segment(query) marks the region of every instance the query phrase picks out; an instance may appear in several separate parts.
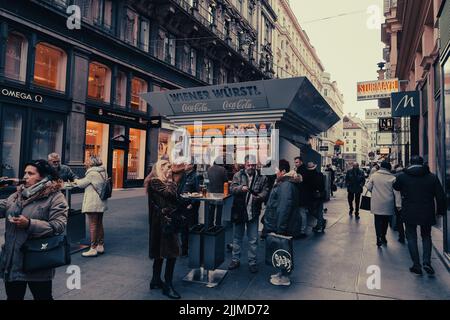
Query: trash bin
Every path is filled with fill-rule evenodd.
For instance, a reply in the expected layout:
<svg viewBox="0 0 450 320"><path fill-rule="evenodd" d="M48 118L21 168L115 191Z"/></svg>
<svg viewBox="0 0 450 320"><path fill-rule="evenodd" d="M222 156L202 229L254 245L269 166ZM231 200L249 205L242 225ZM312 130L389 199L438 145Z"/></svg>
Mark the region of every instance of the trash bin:
<svg viewBox="0 0 450 320"><path fill-rule="evenodd" d="M203 232L203 254L204 268L208 270L214 270L218 268L225 260L225 228L222 226L215 226Z"/></svg>
<svg viewBox="0 0 450 320"><path fill-rule="evenodd" d="M204 224L197 224L192 227L189 231L189 238L188 255L189 259L188 264L189 268L199 268L202 262L203 244L202 240L204 228Z"/></svg>

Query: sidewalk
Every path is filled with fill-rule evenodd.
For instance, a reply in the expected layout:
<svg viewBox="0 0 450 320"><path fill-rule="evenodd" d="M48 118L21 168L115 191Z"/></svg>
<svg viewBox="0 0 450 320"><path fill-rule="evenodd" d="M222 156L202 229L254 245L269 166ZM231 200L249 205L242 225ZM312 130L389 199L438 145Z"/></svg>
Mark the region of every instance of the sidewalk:
<svg viewBox="0 0 450 320"><path fill-rule="evenodd" d="M378 249L375 243L375 234L372 215L363 211L359 222L348 216L345 190L339 190L336 198L325 204L329 211L325 216L328 222L325 234L312 234L306 239L295 241L294 250L295 268L291 277L292 285L288 287L275 287L268 282L273 271L271 267L264 265L264 242L260 242L259 255L259 272L253 275L248 271L245 248L240 268L229 273L219 287L209 288L202 285L185 283L181 280L189 271L187 258L179 258L175 272L174 285L184 299L228 299L232 300L247 299L364 299L450 299L450 278L448 272L434 253L432 263L436 271L435 277L412 275L408 269L411 264L407 247L397 242L397 234L389 229L388 236L388 246ZM148 258L148 231L147 200L142 189L116 191L113 198L109 201L109 211L105 216L106 254L95 258L83 258L79 253L72 256L72 264L77 265L81 268L81 290L68 290L66 284L68 275L65 267L58 269L53 286L55 299L142 299L147 300L166 299L159 290L149 291L152 263ZM381 270L381 290L371 290L367 288L366 281L370 275L365 272L370 265L378 265ZM221 268L225 270L232 256L227 252L227 258ZM3 283L0 283L0 299L5 299ZM3 233L3 220L0 229ZM27 298L32 298L28 291Z"/></svg>

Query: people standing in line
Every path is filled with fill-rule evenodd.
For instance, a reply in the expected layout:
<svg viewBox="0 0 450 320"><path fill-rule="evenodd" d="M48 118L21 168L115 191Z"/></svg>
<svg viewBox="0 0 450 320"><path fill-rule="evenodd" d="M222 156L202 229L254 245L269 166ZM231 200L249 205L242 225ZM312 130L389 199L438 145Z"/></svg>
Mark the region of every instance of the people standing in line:
<svg viewBox="0 0 450 320"><path fill-rule="evenodd" d="M390 218L394 215L395 209L399 210L401 207L401 197L399 192L393 189L393 185L396 179L395 175L391 174L391 165L388 161L383 161L378 171L372 174L367 185L367 189L371 192L371 213L374 214L376 237L376 242L377 246L387 245L386 235Z"/></svg>
<svg viewBox="0 0 450 320"><path fill-rule="evenodd" d="M410 166L397 176L396 181L393 186L395 190L400 191L402 198L402 205L401 214L406 226L406 236L408 243L408 248L414 265L410 269L411 273L422 274L422 264L421 266L417 240L417 227L420 226L423 248L423 268L429 274L434 274L434 270L431 265L432 242L431 235L432 226L436 224L436 215L444 215L446 212L446 200L443 188L439 180L436 175L430 172L428 168L424 166L424 161L422 157L418 156L413 156L410 162Z"/></svg>
<svg viewBox="0 0 450 320"><path fill-rule="evenodd" d="M154 259L153 266L153 273L150 285L150 289L162 289L162 293L172 299L180 299L181 297L173 287L173 276L177 257L180 256L181 251L177 228L175 222L180 212L181 201L178 196L178 184L173 180L173 176L170 162L166 160L159 160L153 167L151 172L144 181L144 185L148 195L150 227L150 258ZM166 261L165 268L164 283L161 278L161 275L164 258Z"/></svg>
<svg viewBox="0 0 450 320"><path fill-rule="evenodd" d="M361 195L365 181L365 176L363 172L359 168L359 163L355 162L352 169L347 171L345 179L348 193L349 215L352 216L355 211L355 218L359 220L359 210ZM355 201L355 208L353 205L353 201Z"/></svg>
<svg viewBox="0 0 450 320"><path fill-rule="evenodd" d="M189 229L198 223L199 202L193 202L188 200L185 204L183 216L187 217L181 233L182 251L182 256L188 256L188 249ZM197 193L200 191L198 174L197 171L197 165L193 164L193 160L185 165L185 178L184 182L182 186L182 193Z"/></svg>
<svg viewBox="0 0 450 320"><path fill-rule="evenodd" d="M46 160L38 160L25 164L24 176L25 184L18 187L17 191L6 199L0 200L0 218L5 218L5 240L0 257L0 275L4 282L8 300L23 300L28 286L35 300L53 300L52 293L52 280L55 274L55 269L47 269L30 272L23 272L23 254L21 250L22 245L29 239L48 237L63 233L66 229L69 207L64 195L60 191L63 186L63 181L59 179L58 175Z"/></svg>
<svg viewBox="0 0 450 320"><path fill-rule="evenodd" d="M298 214L300 222L300 232L296 238L303 239L307 237L307 233L306 233L308 222L307 216L308 210L308 197L306 189L306 183L304 179L297 187L298 189ZM297 174L302 177L302 179L306 176L307 170L306 166L303 161L302 157L296 157L294 160L295 169Z"/></svg>
<svg viewBox="0 0 450 320"><path fill-rule="evenodd" d="M277 178L274 186L270 194L265 214L265 226L268 233L275 233L281 235L290 236L297 231L293 229L296 225L295 221L298 220L298 185L302 180L301 178L294 170L290 171L290 165L288 161L283 158L276 169ZM272 275L270 281L274 285L280 286L281 285L288 286L291 284L288 272L282 268L282 272Z"/></svg>
<svg viewBox="0 0 450 320"><path fill-rule="evenodd" d="M396 224L396 228L399 234L399 236L398 241L403 244L405 243L405 231L404 222L401 213L401 212L396 206L395 210ZM401 164L397 164L394 168L393 173L396 177L404 170L403 166Z"/></svg>
<svg viewBox="0 0 450 320"><path fill-rule="evenodd" d="M75 179L74 184L77 188L85 189L82 206L82 212L88 215L90 235L90 249L82 254L83 257L94 257L105 252L104 245L104 234L103 219L104 213L107 209L107 200L102 200L100 197L101 193L107 182L108 176L106 170L103 166L102 160L98 157L94 156L90 156L85 162L84 164L87 170L84 178L80 179Z"/></svg>
<svg viewBox="0 0 450 320"><path fill-rule="evenodd" d="M250 156L246 156L245 161L245 168L234 175L230 190L232 195L234 196L232 210L232 221L234 225L232 253L232 260L228 268L230 270L237 269L240 265L240 259L243 239L245 231L247 231L248 245L248 253L249 269L252 274L258 272L257 261L258 235L259 219L261 212L262 205L269 193L268 179L267 176L261 175L260 171L256 169L256 159Z"/></svg>
<svg viewBox="0 0 450 320"><path fill-rule="evenodd" d="M326 167L325 171L328 172L329 172L330 178L329 184L330 188L331 196L333 196L333 188L335 181L335 172L332 167L331 164L327 164Z"/></svg>
<svg viewBox="0 0 450 320"><path fill-rule="evenodd" d="M215 160L213 164L207 171L209 181L208 188L208 192L213 193L224 193L224 183L228 181L228 175L226 170L222 164L223 162L223 157L219 156ZM221 225L222 221L222 205L210 204L208 212L208 228L215 226Z"/></svg>
<svg viewBox="0 0 450 320"><path fill-rule="evenodd" d="M59 178L65 182L70 181L68 182L72 182L76 179L78 179L78 176L74 173L73 172L70 167L61 163L61 159L59 154L57 153L52 153L48 155L48 163L55 169L59 176Z"/></svg>
<svg viewBox="0 0 450 320"><path fill-rule="evenodd" d="M326 226L327 220L323 218L323 206L325 190L325 179L323 174L317 170L317 165L312 162L308 162L307 166L307 170L303 179L306 189L306 196L309 214L316 218L317 222L316 226L311 229L315 232L324 232Z"/></svg>

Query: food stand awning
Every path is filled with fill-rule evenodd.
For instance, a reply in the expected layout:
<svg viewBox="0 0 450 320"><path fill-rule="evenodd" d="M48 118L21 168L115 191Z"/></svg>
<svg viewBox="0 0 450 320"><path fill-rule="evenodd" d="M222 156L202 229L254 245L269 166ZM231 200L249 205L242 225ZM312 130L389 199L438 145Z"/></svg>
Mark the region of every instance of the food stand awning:
<svg viewBox="0 0 450 320"><path fill-rule="evenodd" d="M276 122L307 134L313 135L318 134L327 130L339 121L339 117L327 102L306 77L295 77L297 78L266 80L199 87L159 92L152 92L141 94L142 98L149 103L153 110L154 115L158 114L166 117L177 125L192 125L194 121L201 121L205 124L232 123L241 123Z"/></svg>

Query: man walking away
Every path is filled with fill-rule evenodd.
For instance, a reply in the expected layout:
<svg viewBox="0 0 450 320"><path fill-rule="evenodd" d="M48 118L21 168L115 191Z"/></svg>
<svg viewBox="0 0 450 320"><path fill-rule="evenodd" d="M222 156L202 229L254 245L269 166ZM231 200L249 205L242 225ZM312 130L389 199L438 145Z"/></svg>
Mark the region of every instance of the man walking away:
<svg viewBox="0 0 450 320"><path fill-rule="evenodd" d="M308 201L307 197L306 184L304 180L298 185L298 213L301 224L300 229L300 234L295 238L303 239L307 237L306 231L308 223L307 217L308 207ZM296 173L303 178L306 176L307 169L301 157L295 157L294 161Z"/></svg>
<svg viewBox="0 0 450 320"><path fill-rule="evenodd" d="M261 211L262 205L269 193L268 178L262 175L259 170L256 170L256 160L254 157L246 156L245 163L245 169L241 170L234 175L231 187L231 192L234 196L232 211L232 221L234 224L234 230L232 252L232 260L228 268L230 270L237 269L240 265L240 258L243 239L245 231L247 229L247 236L249 244L248 249L248 253L249 269L252 274L258 272L257 263L258 231L259 223L259 218Z"/></svg>
<svg viewBox="0 0 450 320"><path fill-rule="evenodd" d="M435 274L431 264L431 253L432 247L431 230L432 226L436 224L436 214L443 215L446 211L446 201L443 188L437 176L431 173L428 168L424 166L424 161L422 157L418 156L413 156L410 161L411 165L398 176L394 185L394 189L400 191L402 198L402 205L401 214L406 226L406 236L408 243L408 248L414 265L410 268L411 273L422 274L422 267L420 263L420 259L417 241L417 226L420 226L423 248L423 267L428 274Z"/></svg>
<svg viewBox="0 0 450 320"><path fill-rule="evenodd" d="M330 188L331 196L333 196L333 188L335 181L335 172L332 167L331 164L328 164L326 167L325 171L330 172Z"/></svg>
<svg viewBox="0 0 450 320"><path fill-rule="evenodd" d="M223 157L219 156L215 160L213 165L209 168L207 172L209 180L208 191L210 193L224 193L224 183L228 181L228 177L227 172L223 165L219 165L223 163ZM222 209L222 205L209 204L208 224L208 228L209 228L215 225L221 225Z"/></svg>
<svg viewBox="0 0 450 320"><path fill-rule="evenodd" d="M358 221L359 217L359 210L361 195L365 181L365 176L362 170L359 169L359 163L355 162L352 169L347 172L345 180L346 182L348 194L349 211L349 215L352 216L355 210L355 217ZM355 201L355 207L353 207L353 201Z"/></svg>

